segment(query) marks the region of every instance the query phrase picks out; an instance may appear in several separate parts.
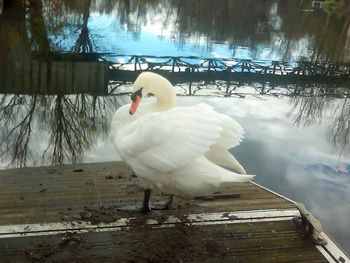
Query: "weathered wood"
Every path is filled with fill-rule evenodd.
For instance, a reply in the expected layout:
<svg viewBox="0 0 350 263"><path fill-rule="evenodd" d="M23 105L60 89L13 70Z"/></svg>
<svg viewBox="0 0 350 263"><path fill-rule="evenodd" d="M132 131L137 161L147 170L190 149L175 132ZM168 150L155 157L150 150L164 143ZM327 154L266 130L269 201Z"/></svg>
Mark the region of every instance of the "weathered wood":
<svg viewBox="0 0 350 263"><path fill-rule="evenodd" d="M37 236L10 237L4 236L0 239L0 262L64 262L68 261L89 262L289 262L327 262L308 237L304 239L291 220L261 222L249 220L245 223L226 221L198 224L187 222L185 215L270 209L295 209L294 204L250 183L244 183L225 187L221 193L216 193L217 198L206 198L194 199L175 197L173 208L169 211L155 211L148 215L121 212L116 209L124 205L140 204L143 196L142 188L138 186L137 179L123 162L106 163L70 165L51 167L12 169L0 171L0 227L18 224L28 224L87 221L96 225L100 222L110 223L125 218L129 218L128 224L117 231L108 228L108 224L100 231L74 233L70 232L54 234L50 233ZM152 201L166 200L165 194L158 192L152 197ZM171 217L179 218L173 225L160 225ZM159 226L147 223L151 219L159 222Z"/></svg>
<svg viewBox="0 0 350 263"><path fill-rule="evenodd" d="M1 72L0 77L0 93L30 94L54 95L59 94L71 94L88 93L100 95L106 95L108 92L108 63L104 62L84 62L62 61L51 61L29 60L30 59L16 62L17 67L8 64Z"/></svg>
<svg viewBox="0 0 350 263"><path fill-rule="evenodd" d="M131 231L104 232L100 233L70 234L77 236L69 242L64 241L69 234L61 234L53 236L28 237L0 240L0 262L22 262L26 260L46 260L50 262L66 262L70 261L87 262L292 262L326 262L308 239L302 239L295 231L295 227L291 221L274 222L249 224L210 226L203 227L179 225L175 228L154 229L143 225L136 225Z"/></svg>
<svg viewBox="0 0 350 263"><path fill-rule="evenodd" d="M0 209L7 215L0 217L0 224L36 223L41 221L48 222L54 222L58 220L66 220L79 217L82 210L85 206L95 208L113 206L120 206L129 204L136 205L141 203L143 195L142 190L137 183L137 178L132 176L132 171L123 163L116 162L112 163L89 164L57 167L28 168L0 171ZM281 208L290 208L295 206L291 203L251 184L242 183L225 188L223 192L239 194L241 198L205 200L198 200L175 198L173 209L180 210L185 213L213 212ZM158 193L152 194L152 200L157 201L167 198Z"/></svg>

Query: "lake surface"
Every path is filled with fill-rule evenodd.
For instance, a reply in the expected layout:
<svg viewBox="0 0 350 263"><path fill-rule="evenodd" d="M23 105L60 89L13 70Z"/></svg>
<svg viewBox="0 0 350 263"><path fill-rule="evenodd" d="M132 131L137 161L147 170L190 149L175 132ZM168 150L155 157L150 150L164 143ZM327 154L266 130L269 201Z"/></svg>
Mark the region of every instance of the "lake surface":
<svg viewBox="0 0 350 263"><path fill-rule="evenodd" d="M5 0L0 13L0 168L45 165L65 163L110 161L118 159L109 138L109 127L112 114L122 105L130 101L128 93L135 76L125 72L112 75L110 70L118 63L125 63L134 55L195 57L199 62L209 58L249 59L259 63L267 63L276 60L292 64L301 61L311 61L349 63L350 58L349 35L349 22L338 14L329 17L321 10L312 10L311 1L240 1L236 0L224 1L131 1L46 1L34 0L27 8L18 3L10 5ZM219 78L203 79L198 75L194 81L189 74L180 80L172 79L179 94L178 105L189 105L205 102L236 119L244 127L246 134L243 143L231 151L250 174L257 174L255 181L296 201L301 202L319 218L326 230L350 252L350 156L349 152L350 128L350 112L348 82L306 83L270 83L265 80L250 82L225 81Z"/></svg>

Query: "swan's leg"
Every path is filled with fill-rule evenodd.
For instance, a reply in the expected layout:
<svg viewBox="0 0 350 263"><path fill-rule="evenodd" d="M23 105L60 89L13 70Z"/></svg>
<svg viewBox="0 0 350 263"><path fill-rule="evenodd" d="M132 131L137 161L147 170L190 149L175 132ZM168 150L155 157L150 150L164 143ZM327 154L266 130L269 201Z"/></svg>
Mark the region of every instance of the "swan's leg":
<svg viewBox="0 0 350 263"><path fill-rule="evenodd" d="M147 213L151 212L152 209L157 210L170 210L174 195L170 195L168 200L163 204L154 204L150 205L149 203L150 197L152 192L151 189L145 189L144 192L144 198L143 202L142 207L128 206L118 208L118 210L123 211L138 211L143 213Z"/></svg>
<svg viewBox="0 0 350 263"><path fill-rule="evenodd" d="M142 207L133 205L131 205L120 207L116 210L122 211L137 212L146 213L151 212L151 208L149 206L149 201L151 194L151 190L149 189L145 189L144 192L144 198L143 202Z"/></svg>
<svg viewBox="0 0 350 263"><path fill-rule="evenodd" d="M171 209L171 207L173 200L174 195L170 195L168 200L163 204L159 204L155 205L156 204L151 205L151 209L158 210L167 210Z"/></svg>
<svg viewBox="0 0 350 263"><path fill-rule="evenodd" d="M151 194L151 190L149 189L145 189L144 192L144 198L142 208L141 207L141 212L146 213L150 212L151 210L149 206L149 201Z"/></svg>

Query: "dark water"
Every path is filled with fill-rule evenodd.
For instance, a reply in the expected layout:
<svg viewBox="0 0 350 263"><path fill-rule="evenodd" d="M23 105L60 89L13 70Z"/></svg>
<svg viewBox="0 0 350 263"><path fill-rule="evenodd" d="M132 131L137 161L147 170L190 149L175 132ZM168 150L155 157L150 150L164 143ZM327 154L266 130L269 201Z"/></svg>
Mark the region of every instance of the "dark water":
<svg viewBox="0 0 350 263"><path fill-rule="evenodd" d="M193 1L124 0L116 1L48 1L34 0L25 6L19 0L11 4L5 0L1 9L0 20L0 168L79 162L91 162L113 160L118 158L109 140L109 127L111 115L119 106L129 102L129 96L125 95L136 75L131 75L126 72L111 75L112 64L126 62L130 57L117 55L192 56L202 58L233 58L260 61L282 60L289 62L305 61L350 62L350 46L349 19L342 14L342 9L330 15L321 10L312 10L311 1L258 1ZM350 127L350 108L348 82L306 83L270 83L266 80L246 83L225 81L213 78L193 81L189 75L189 79L173 80L180 96L179 105L189 105L204 101L239 121L246 130L246 139L233 152L251 174L257 174L255 181L294 200L302 202L319 218L328 232L350 252L350 245L350 157L349 153ZM134 64L125 69L134 70Z"/></svg>

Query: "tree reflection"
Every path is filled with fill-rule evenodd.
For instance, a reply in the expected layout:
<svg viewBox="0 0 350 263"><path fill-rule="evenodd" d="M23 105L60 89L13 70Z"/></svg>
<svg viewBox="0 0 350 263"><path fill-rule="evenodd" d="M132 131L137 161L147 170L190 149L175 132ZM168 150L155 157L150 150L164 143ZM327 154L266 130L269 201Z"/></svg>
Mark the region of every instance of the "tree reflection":
<svg viewBox="0 0 350 263"><path fill-rule="evenodd" d="M34 95L30 96L18 95L2 95L0 102L0 124L3 128L0 134L0 146L1 152L0 156L2 159L9 160L9 164L13 166L25 166L36 150L43 148L42 162L50 161L53 164L60 164L66 162L76 162L80 160L84 154L97 142L97 138L108 137L109 124L111 115L120 106L120 100L118 96L100 97L83 94L65 95L48 96Z"/></svg>
<svg viewBox="0 0 350 263"><path fill-rule="evenodd" d="M91 0L87 0L82 3L84 3L83 18L83 22L81 30L81 32L73 47L73 51L77 53L92 53L93 51L93 47L90 38L89 39L88 21L90 14L90 8Z"/></svg>
<svg viewBox="0 0 350 263"><path fill-rule="evenodd" d="M24 166L30 152L29 147L29 143L32 132L32 126L33 116L36 108L37 102L37 96L34 96L26 103L24 111L19 110L21 109L25 99L23 96L17 95L11 97L4 95L0 102L1 110L0 117L0 121L1 125L4 129L0 141L0 155L1 157L7 153L7 152L11 151L13 157L10 163L17 166L22 164L22 162ZM17 119L21 119L17 122L13 121Z"/></svg>
<svg viewBox="0 0 350 263"><path fill-rule="evenodd" d="M309 126L318 123L326 122L329 123L328 132L328 137L338 151L342 154L348 153L350 150L350 109L349 96L350 94L348 88L330 88L326 89L321 89L317 88L305 89L302 93L297 96L290 97L290 102L293 107L289 115L294 119L295 124L302 126Z"/></svg>
<svg viewBox="0 0 350 263"><path fill-rule="evenodd" d="M11 1L5 0L3 3L3 8L2 13L0 17L0 74L8 74L4 68L5 64L10 64L11 67L14 67L14 61L19 57L26 58L29 56L31 47L30 40L27 35L25 21L25 7L21 1Z"/></svg>
<svg viewBox="0 0 350 263"><path fill-rule="evenodd" d="M345 5L334 14L311 11L311 1L258 0L252 1L228 0L199 1L191 0L186 1L174 0L107 0L103 1L91 0L84 1L72 0L32 0L27 8L21 1L4 0L3 13L0 17L3 37L2 41L10 42L8 46L13 46L22 38L20 42L30 48L37 49L43 53L50 49L64 49L62 41L55 38L64 31L63 37L68 31L70 36L76 36L72 50L81 53L93 52L94 47L89 34L88 20L91 12L106 13L115 17L122 29L133 33L136 37L144 25L160 24L171 31L173 38L180 46L190 38L192 42L202 43L205 39L209 50L214 43L225 43L232 49L232 56L241 55L236 53L238 47L248 47L250 59L258 57L262 47L271 46L271 56L282 55L283 60L311 60L348 61L350 54L348 46L350 40L349 27L350 21L348 1L344 1ZM162 29L157 34L162 35ZM78 36L74 33L79 31Z"/></svg>
<svg viewBox="0 0 350 263"><path fill-rule="evenodd" d="M340 149L342 153L345 153L349 151L350 135L350 105L347 97L342 102L338 107L337 111L339 112L334 120L334 121L330 127L330 131L329 134L330 138L332 141L334 146Z"/></svg>
<svg viewBox="0 0 350 263"><path fill-rule="evenodd" d="M137 37L141 30L142 25L145 25L151 22L152 17L156 17L161 13L165 11L165 7L168 5L168 1L152 0L121 0L119 1L115 1L116 3L113 10L117 10L119 15L118 18L122 27L126 28L129 32L133 32L135 37ZM164 25L166 22L164 20Z"/></svg>
<svg viewBox="0 0 350 263"><path fill-rule="evenodd" d="M317 87L312 87L310 88L304 88L298 91L298 96L291 97L290 101L292 105L293 109L294 116L294 120L296 124L302 126L306 126L311 125L318 121L322 120L324 111L329 107L332 106L332 99L324 92L328 90L321 89Z"/></svg>
<svg viewBox="0 0 350 263"><path fill-rule="evenodd" d="M181 37L186 38L189 36L198 37L205 36L209 43L219 41L230 41L232 49L238 45L242 45L254 48L258 42L259 43L270 41L272 28L269 22L269 10L273 2L259 1L233 1L229 0L219 1L194 1L196 0L184 1L177 0L172 2L173 8L176 14L176 20L177 24L175 33Z"/></svg>
<svg viewBox="0 0 350 263"><path fill-rule="evenodd" d="M28 3L30 3L29 8L29 22L31 35L29 36L31 40L32 48L40 53L41 56L45 56L49 53L50 49L50 45L49 43L47 30L45 24L44 18L42 1L40 0L32 0Z"/></svg>
<svg viewBox="0 0 350 263"><path fill-rule="evenodd" d="M92 12L106 13L116 18L119 26L137 36L144 25L152 25L156 22L171 30L172 39L180 45L189 39L200 44L204 40L208 48L217 43L224 43L231 47L233 57L240 46L247 48L251 58L259 57L258 51L267 46L272 50L270 55L283 54L283 59L342 61L350 61L349 0L344 1L344 10L332 14L310 12L311 1L259 0L203 0L199 1L161 0L38 0L24 1L3 0L2 12L0 16L0 90L4 93L24 93L32 95L1 95L0 100L0 156L9 160L12 165L24 166L40 145L44 158L53 163L62 163L68 161L77 161L96 143L97 135L107 136L109 117L118 107L118 97L81 94L67 95L66 93L94 91L104 85L92 84L91 89L79 90L80 86L89 87L88 85L78 85L84 79L91 83L104 83L86 77L86 72L98 72L95 76L101 76L96 63L84 64L87 60L87 54L96 51L88 22ZM334 121L329 129L329 136L336 147L344 150L348 149L349 141L350 109L347 89L338 88L303 86L287 92L293 107L291 115L297 125L310 125L325 118L325 112L333 111ZM67 51L58 37L61 33L63 38L70 35L69 50L78 53L83 53L79 66L65 54L56 60L50 55L54 51ZM220 83L216 81L213 86L219 96L246 96L246 92L238 89L236 83ZM188 88L183 84L184 95L204 95L209 84L205 81L191 82ZM253 87L259 95L277 94L275 87ZM85 74L73 77L74 71L64 70L69 67L79 70ZM78 89L73 89L67 84L76 81ZM34 130L43 132L43 139ZM34 76L38 77L38 83L33 82ZM22 83L32 83L29 88Z"/></svg>

